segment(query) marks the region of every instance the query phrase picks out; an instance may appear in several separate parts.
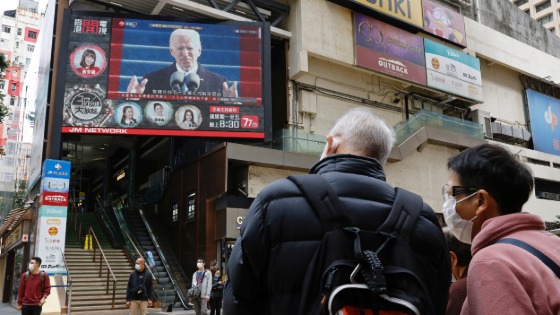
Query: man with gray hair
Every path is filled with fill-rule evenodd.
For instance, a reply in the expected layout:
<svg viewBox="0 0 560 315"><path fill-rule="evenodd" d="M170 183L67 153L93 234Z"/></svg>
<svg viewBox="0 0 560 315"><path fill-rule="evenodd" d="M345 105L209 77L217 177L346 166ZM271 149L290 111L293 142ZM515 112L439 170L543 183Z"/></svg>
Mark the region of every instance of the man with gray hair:
<svg viewBox="0 0 560 315"><path fill-rule="evenodd" d="M224 77L209 70L202 66L198 61L198 59L202 53L202 47L199 33L191 29L177 29L171 33L170 40L170 54L174 57L175 61L173 64L145 75L140 83L134 75L127 88L127 93L146 94L174 94L179 93L193 95L209 96L213 94L218 96L231 97L238 97L236 81L230 87Z"/></svg>
<svg viewBox="0 0 560 315"><path fill-rule="evenodd" d="M302 286L308 272L321 273L321 270L308 270L309 264L325 233L325 228L301 190L290 179L281 179L264 188L253 202L244 220L239 237L232 251L228 265L228 279L224 293L224 313L229 315L242 314L297 314L302 302ZM396 196L394 188L387 184L382 166L387 160L395 140L395 132L371 110L366 108L354 108L340 118L326 137L326 144L320 161L311 168L310 173L322 176L330 185L346 210L351 225L363 230L375 231L387 218ZM420 279L429 294L427 298L431 314L444 314L451 277L449 256L441 228L433 210L423 203L417 223L411 232L410 243L416 264L421 271Z"/></svg>

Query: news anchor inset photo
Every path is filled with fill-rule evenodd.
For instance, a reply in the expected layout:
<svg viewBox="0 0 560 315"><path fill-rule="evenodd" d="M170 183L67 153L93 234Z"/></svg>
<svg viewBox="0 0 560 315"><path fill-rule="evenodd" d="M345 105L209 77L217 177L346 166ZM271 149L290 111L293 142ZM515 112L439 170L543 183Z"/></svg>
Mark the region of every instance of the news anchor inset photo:
<svg viewBox="0 0 560 315"><path fill-rule="evenodd" d="M70 64L73 71L79 76L85 78L92 78L97 76L105 70L107 66L107 61L104 50L99 47L95 45L83 45L78 47L71 53L70 58Z"/></svg>
<svg viewBox="0 0 560 315"><path fill-rule="evenodd" d="M135 127L142 121L143 117L142 111L141 107L137 104L132 102L127 102L119 104L115 112L114 118L116 123L122 127L127 128Z"/></svg>
<svg viewBox="0 0 560 315"><path fill-rule="evenodd" d="M132 76L127 88L127 93L142 94L172 94L213 96L234 97L238 97L237 84L236 80L229 86L226 78L205 68L197 59L201 56L203 50L200 35L196 30L188 29L177 29L171 33L169 41L169 51L175 62L158 70L145 74L140 82L138 80L136 76Z"/></svg>
<svg viewBox="0 0 560 315"><path fill-rule="evenodd" d="M196 129L200 126L202 122L202 118L200 110L196 107L192 105L181 106L176 112L175 115L175 121L178 126L183 129Z"/></svg>
<svg viewBox="0 0 560 315"><path fill-rule="evenodd" d="M149 121L159 126L165 125L172 119L173 115L173 110L172 106L167 102L157 101L152 102L148 102L145 108L145 114Z"/></svg>

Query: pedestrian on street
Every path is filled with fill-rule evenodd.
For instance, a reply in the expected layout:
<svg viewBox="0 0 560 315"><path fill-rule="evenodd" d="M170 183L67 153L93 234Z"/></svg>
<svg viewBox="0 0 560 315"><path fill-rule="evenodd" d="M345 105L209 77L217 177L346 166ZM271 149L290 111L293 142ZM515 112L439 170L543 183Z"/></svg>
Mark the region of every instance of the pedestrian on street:
<svg viewBox="0 0 560 315"><path fill-rule="evenodd" d="M152 253L148 248L144 248L146 262L148 267L152 270L153 267L155 267L155 261Z"/></svg>
<svg viewBox="0 0 560 315"><path fill-rule="evenodd" d="M196 315L207 315L208 308L207 305L209 301L212 288L212 275L210 271L205 268L205 259L200 257L197 261L197 271L193 273L192 282L192 287L199 287L201 293L199 298L190 300L193 303Z"/></svg>
<svg viewBox="0 0 560 315"><path fill-rule="evenodd" d="M48 274L40 269L40 267L42 260L38 257L32 257L28 266L29 271L24 273L23 274L20 280L18 291L18 310L20 310L23 315L40 315L42 311L42 307L46 302L47 297L50 295L51 289L50 280Z"/></svg>
<svg viewBox="0 0 560 315"><path fill-rule="evenodd" d="M153 286L153 281L151 273L146 270L144 258L140 257L135 261L135 270L130 273L126 294L126 305L130 308L129 315L146 315L148 306L152 306Z"/></svg>
<svg viewBox="0 0 560 315"><path fill-rule="evenodd" d="M223 294L223 285L221 271L218 267L215 271L212 281L211 302L210 301L211 310L210 315L220 315L221 311Z"/></svg>

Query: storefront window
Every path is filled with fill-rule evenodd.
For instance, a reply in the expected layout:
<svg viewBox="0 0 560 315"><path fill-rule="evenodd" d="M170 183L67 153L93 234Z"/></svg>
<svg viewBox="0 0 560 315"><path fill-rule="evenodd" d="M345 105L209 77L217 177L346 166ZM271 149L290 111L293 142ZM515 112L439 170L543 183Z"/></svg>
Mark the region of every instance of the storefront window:
<svg viewBox="0 0 560 315"><path fill-rule="evenodd" d="M15 251L14 268L13 281L12 292L12 296L10 300L10 302L12 306L17 306L17 298L19 285L22 273L21 274L22 267L22 263L24 247L23 246L16 250Z"/></svg>

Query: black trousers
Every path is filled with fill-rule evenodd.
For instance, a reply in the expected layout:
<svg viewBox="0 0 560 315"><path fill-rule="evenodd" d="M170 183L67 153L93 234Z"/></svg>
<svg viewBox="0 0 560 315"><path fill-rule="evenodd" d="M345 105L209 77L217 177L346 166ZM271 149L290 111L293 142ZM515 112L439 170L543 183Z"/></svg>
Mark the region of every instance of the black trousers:
<svg viewBox="0 0 560 315"><path fill-rule="evenodd" d="M22 315L40 315L42 311L42 307L37 305L22 305Z"/></svg>
<svg viewBox="0 0 560 315"><path fill-rule="evenodd" d="M211 306L210 304L211 310L210 315L220 315L222 304L222 297L217 297L219 298L212 298L211 301Z"/></svg>

